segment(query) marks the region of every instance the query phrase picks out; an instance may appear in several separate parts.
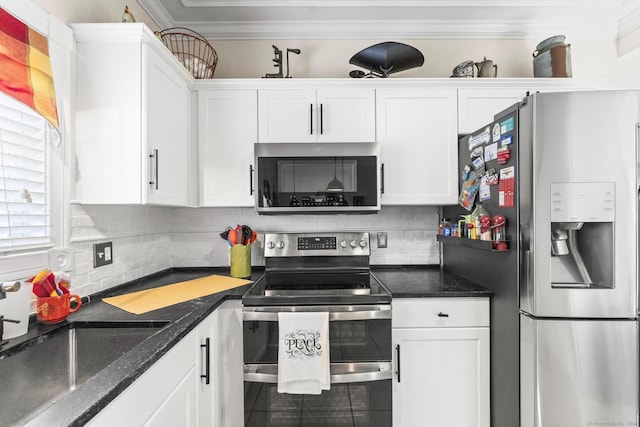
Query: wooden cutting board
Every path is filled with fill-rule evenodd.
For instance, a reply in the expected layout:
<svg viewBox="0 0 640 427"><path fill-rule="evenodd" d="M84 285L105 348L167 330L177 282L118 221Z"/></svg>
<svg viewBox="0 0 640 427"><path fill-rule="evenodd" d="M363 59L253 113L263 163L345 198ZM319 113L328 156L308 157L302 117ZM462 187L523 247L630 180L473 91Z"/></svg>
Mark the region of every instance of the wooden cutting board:
<svg viewBox="0 0 640 427"><path fill-rule="evenodd" d="M104 298L103 301L128 312L135 314L141 314L200 297L213 294L248 284L253 281L242 279L238 279L225 276L215 275L211 275L206 277L172 284L146 290L121 295L114 297Z"/></svg>

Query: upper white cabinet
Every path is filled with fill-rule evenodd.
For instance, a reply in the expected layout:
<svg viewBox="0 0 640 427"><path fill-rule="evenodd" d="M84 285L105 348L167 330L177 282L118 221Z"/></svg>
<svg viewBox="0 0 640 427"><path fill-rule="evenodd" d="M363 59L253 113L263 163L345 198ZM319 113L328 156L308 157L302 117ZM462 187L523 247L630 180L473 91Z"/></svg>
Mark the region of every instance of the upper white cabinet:
<svg viewBox="0 0 640 427"><path fill-rule="evenodd" d="M453 204L457 199L457 90L453 88L417 88L385 88L376 90L377 138L381 145L381 159L384 166L384 191L381 201L385 205Z"/></svg>
<svg viewBox="0 0 640 427"><path fill-rule="evenodd" d="M482 88L478 89L460 89L458 92L458 133L463 134L468 134L474 132L483 126L493 121L494 115L522 100L526 96L527 90L523 88L497 88L489 89Z"/></svg>
<svg viewBox="0 0 640 427"><path fill-rule="evenodd" d="M217 206L221 207L236 206L253 206L252 183L253 145L257 140L258 119L257 114L257 89L201 89L198 94L199 162L200 206Z"/></svg>
<svg viewBox="0 0 640 427"><path fill-rule="evenodd" d="M188 179L191 144L191 93L192 77L148 28L142 24L72 24L77 43L76 144L77 169L76 184L76 198L80 203L95 204L144 204L186 206L188 202Z"/></svg>
<svg viewBox="0 0 640 427"><path fill-rule="evenodd" d="M258 95L259 111L258 115L259 131L258 138L260 142L375 142L375 90L370 88L312 89L294 88L296 89L260 89Z"/></svg>

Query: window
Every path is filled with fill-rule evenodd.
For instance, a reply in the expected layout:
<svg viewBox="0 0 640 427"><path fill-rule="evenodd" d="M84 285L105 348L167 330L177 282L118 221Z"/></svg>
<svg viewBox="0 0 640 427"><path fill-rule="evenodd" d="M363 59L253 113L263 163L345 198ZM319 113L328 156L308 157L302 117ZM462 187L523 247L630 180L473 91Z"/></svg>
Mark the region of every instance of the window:
<svg viewBox="0 0 640 427"><path fill-rule="evenodd" d="M50 205L49 196L47 161L47 150L50 128L45 119L33 110L3 93L0 93L0 253L14 252L22 250L52 246Z"/></svg>

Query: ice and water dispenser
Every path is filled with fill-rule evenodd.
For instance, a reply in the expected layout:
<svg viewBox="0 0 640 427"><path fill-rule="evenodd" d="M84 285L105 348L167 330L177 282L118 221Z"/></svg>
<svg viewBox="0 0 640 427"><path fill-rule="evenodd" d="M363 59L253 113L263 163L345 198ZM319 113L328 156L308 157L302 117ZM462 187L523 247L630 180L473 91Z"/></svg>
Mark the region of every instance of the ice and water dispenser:
<svg viewBox="0 0 640 427"><path fill-rule="evenodd" d="M614 288L614 255L615 199L615 184L607 182L597 183L551 183L551 287Z"/></svg>

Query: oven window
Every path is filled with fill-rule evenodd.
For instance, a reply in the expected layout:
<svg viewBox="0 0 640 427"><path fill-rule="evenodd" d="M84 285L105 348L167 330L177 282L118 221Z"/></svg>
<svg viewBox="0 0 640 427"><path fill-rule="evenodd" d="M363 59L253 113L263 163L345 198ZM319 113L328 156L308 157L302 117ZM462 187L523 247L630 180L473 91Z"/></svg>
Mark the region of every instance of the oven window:
<svg viewBox="0 0 640 427"><path fill-rule="evenodd" d="M377 158L373 156L342 156L338 157L262 157L258 159L258 187L259 195L258 206L263 207L285 207L300 206L304 207L323 206L376 206L378 202L377 179Z"/></svg>
<svg viewBox="0 0 640 427"><path fill-rule="evenodd" d="M324 426L350 426L387 427L392 425L392 380L386 380L368 382L360 382L344 384L331 384L330 390L323 391L321 395L307 395L281 394L277 392L277 384L245 382L245 427L283 426Z"/></svg>
<svg viewBox="0 0 640 427"><path fill-rule="evenodd" d="M392 357L391 332L391 319L371 319L366 320L332 321L329 325L330 359L332 363L346 362L390 361ZM278 322L270 321L243 321L244 363L254 364L277 363L278 353Z"/></svg>

